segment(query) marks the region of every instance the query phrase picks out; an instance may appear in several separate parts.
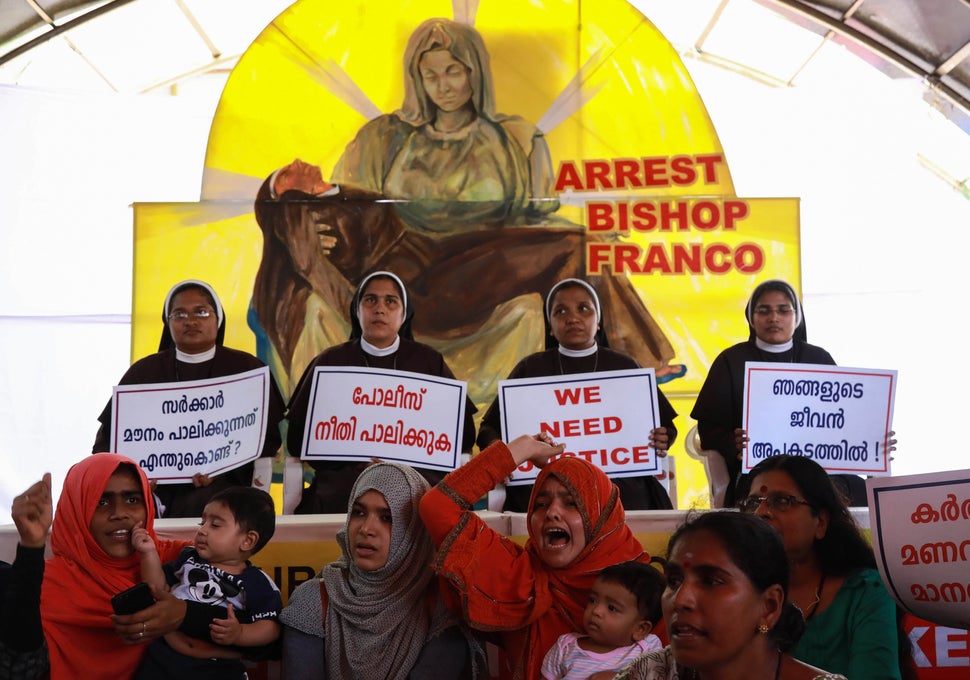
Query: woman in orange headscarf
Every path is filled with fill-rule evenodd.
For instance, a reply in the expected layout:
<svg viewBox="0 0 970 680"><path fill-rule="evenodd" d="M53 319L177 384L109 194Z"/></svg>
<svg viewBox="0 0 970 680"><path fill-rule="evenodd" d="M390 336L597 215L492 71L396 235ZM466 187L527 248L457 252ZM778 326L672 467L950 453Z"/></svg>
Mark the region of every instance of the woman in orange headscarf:
<svg viewBox="0 0 970 680"><path fill-rule="evenodd" d="M153 530L154 510L148 479L132 460L117 454L103 453L86 457L69 470L58 502L50 540L53 557L47 560L41 595L41 611L44 633L49 647L51 678L114 679L132 677L147 649L146 642L177 629L197 634L206 629L212 608L202 605L190 610L185 603L166 593L152 591L159 601L143 611L126 616L113 616L111 597L141 581L139 558L131 544L131 529L140 523L156 541L162 561L172 560L189 541L163 541L156 538ZM190 631L185 624L198 624Z"/></svg>
<svg viewBox="0 0 970 680"><path fill-rule="evenodd" d="M649 561L649 557L625 523L625 516L617 488L600 469L582 458L558 458L543 469L536 480L528 511L528 539L524 548L490 528L472 511L473 504L526 460L541 466L552 456L562 454L564 448L526 435L507 444L496 442L464 466L451 473L421 500L421 516L438 548L435 568L448 584L446 594L472 628L496 634L506 657L501 678L538 678L544 655L561 634L582 629L583 613L590 589L599 572L608 565L629 560Z"/></svg>

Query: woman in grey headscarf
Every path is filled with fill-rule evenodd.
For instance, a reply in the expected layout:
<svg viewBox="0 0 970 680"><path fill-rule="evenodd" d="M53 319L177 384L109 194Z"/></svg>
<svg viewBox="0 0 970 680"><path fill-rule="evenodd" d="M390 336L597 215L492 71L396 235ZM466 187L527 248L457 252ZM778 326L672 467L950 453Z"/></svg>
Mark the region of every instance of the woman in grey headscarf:
<svg viewBox="0 0 970 680"><path fill-rule="evenodd" d="M469 642L443 604L431 566L435 548L418 514L418 503L430 486L414 469L400 464L381 462L366 468L359 476L350 496L346 523L336 537L343 556L322 569L318 577L298 586L279 618L283 624L283 661L285 676L291 680L363 678L374 679L434 678L440 680L462 677L471 671Z"/></svg>

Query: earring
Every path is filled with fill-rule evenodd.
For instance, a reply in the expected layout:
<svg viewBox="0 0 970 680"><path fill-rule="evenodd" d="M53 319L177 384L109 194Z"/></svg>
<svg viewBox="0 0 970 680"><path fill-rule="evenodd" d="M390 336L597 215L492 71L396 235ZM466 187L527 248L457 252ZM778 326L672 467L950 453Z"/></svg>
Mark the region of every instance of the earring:
<svg viewBox="0 0 970 680"><path fill-rule="evenodd" d="M758 627L758 631L762 634L767 634L769 630L769 626L766 623L762 622Z"/></svg>

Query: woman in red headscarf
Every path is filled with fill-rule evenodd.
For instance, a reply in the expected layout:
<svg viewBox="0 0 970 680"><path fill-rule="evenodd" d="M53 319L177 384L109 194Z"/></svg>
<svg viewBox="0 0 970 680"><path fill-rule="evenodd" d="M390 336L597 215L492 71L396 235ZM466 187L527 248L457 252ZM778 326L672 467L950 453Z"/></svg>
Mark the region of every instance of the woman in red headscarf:
<svg viewBox="0 0 970 680"><path fill-rule="evenodd" d="M104 453L88 456L69 470L58 502L50 540L53 557L46 562L41 598L41 614L50 656L51 678L114 679L132 677L148 647L144 643L177 629L199 636L207 633L208 622L219 609L182 601L166 593L152 591L158 602L140 612L126 616L113 616L111 597L141 581L139 558L131 544L131 529L140 523L155 538L162 561L172 560L189 541L165 541L156 539L153 529L155 516L148 479L132 460L118 454Z"/></svg>
<svg viewBox="0 0 970 680"><path fill-rule="evenodd" d="M501 678L539 678L543 657L561 634L582 629L583 613L590 589L599 572L608 565L629 560L649 561L649 557L625 523L625 516L617 488L601 470L584 459L569 457L556 459L539 473L528 508L528 540L523 547L488 527L471 508L473 504L526 460L541 466L552 456L563 453L563 446L551 446L549 441L523 435L507 445L497 441L464 466L446 476L444 480L423 497L420 508L422 518L438 548L435 568L449 585L446 594L472 628L494 633L506 656Z"/></svg>

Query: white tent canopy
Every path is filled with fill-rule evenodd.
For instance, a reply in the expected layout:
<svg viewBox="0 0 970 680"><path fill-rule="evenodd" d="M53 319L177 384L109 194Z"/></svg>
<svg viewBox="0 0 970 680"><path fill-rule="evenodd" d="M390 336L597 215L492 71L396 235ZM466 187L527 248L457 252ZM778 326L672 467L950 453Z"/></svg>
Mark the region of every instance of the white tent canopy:
<svg viewBox="0 0 970 680"><path fill-rule="evenodd" d="M199 200L205 144L214 107L231 61L288 2L204 2L135 0L40 45L0 66L0 200L7 209L0 230L0 287L0 419L4 434L0 458L0 523L7 521L12 496L50 469L58 487L69 464L91 450L99 413L130 360L132 202ZM962 361L932 355L927 339L934 326L950 332L936 337L953 342L959 320L949 297L962 288L970 209L965 181L970 174L970 137L960 129L958 98L928 106L926 79L897 70L891 78L836 41L783 19L770 9L782 3L641 0L635 3L682 51L724 145L739 196L800 196L804 290L811 341L827 348L840 364L899 369L895 425L901 441L893 469L902 474L963 467L949 441L949 431L962 412L955 394L970 376ZM99 40L118 33L116 21L138 21L135 10L144 6L170 12L187 6L216 50L202 49L202 62L219 62L209 70L187 58L178 68L143 80L134 64L110 67ZM745 54L789 46L801 51L794 57L781 52L754 68L744 66ZM741 30L732 43L726 29L734 16ZM798 75L767 77L768 64ZM163 43L181 45L165 35L158 19Z"/></svg>

